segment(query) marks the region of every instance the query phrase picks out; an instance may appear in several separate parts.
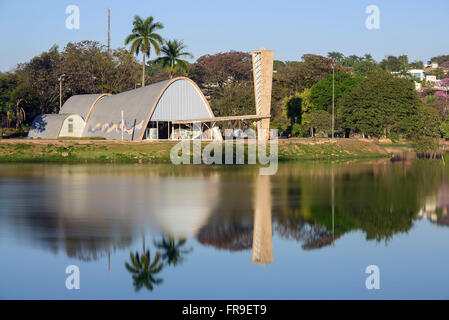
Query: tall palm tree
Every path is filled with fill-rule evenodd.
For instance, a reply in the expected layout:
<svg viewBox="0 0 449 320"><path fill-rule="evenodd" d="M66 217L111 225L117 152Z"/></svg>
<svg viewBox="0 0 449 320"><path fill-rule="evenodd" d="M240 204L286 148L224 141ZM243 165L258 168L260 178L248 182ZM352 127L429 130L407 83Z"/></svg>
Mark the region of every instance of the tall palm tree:
<svg viewBox="0 0 449 320"><path fill-rule="evenodd" d="M125 265L126 269L132 274L133 284L135 291L139 291L144 286L151 291L154 289L154 285L158 285L163 282L163 278L156 278L156 274L157 274L162 270L164 265L161 261L161 256L160 252L157 252L152 263L149 249L147 251L140 256L138 252L134 253L131 252L130 255L131 263L126 262Z"/></svg>
<svg viewBox="0 0 449 320"><path fill-rule="evenodd" d="M184 249L183 247L187 241L184 239L182 239L177 242L173 237L163 237L160 242L155 242L155 246L163 252L162 257L165 260L167 260L167 264L175 266L182 263L184 259L183 255L191 252L194 248Z"/></svg>
<svg viewBox="0 0 449 320"><path fill-rule="evenodd" d="M132 33L125 39L125 45L131 44L131 52L135 52L137 56L140 52L142 55L142 87L145 86L145 56L150 57L151 51L151 47L153 47L156 54L159 57L161 49L160 47L163 43L163 38L155 31L163 29L163 24L159 22L155 22L153 17L151 16L144 20L139 16L137 15L134 17Z"/></svg>
<svg viewBox="0 0 449 320"><path fill-rule="evenodd" d="M163 56L156 59L154 63L162 63L163 67L167 67L169 74L170 78L173 78L177 68L181 68L181 70L186 71L187 69L187 61L180 58L187 57L193 59L193 55L191 53L184 51L188 47L180 40L170 40L166 41L162 48Z"/></svg>

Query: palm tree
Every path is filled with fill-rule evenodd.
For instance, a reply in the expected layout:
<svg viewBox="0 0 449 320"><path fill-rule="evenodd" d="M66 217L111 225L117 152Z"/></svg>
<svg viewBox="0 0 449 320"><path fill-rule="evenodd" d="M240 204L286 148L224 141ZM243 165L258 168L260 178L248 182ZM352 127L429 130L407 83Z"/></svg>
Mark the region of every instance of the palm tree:
<svg viewBox="0 0 449 320"><path fill-rule="evenodd" d="M184 259L183 255L191 252L194 248L185 249L181 248L185 245L186 241L185 239L181 239L176 244L176 240L172 237L163 237L160 242L155 242L155 246L163 251L162 259L167 260L167 264L175 266L182 263Z"/></svg>
<svg viewBox="0 0 449 320"><path fill-rule="evenodd" d="M163 29L163 24L159 22L154 22L154 18L151 16L143 20L137 15L134 17L132 33L125 39L125 45L131 44L131 52L135 52L137 56L140 52L142 55L142 87L145 86L145 55L150 59L151 47L153 47L156 54L158 57L160 54L160 47L163 43L163 38L155 31Z"/></svg>
<svg viewBox="0 0 449 320"><path fill-rule="evenodd" d="M339 64L345 57L343 54L343 53L332 51L333 52L328 52L328 58L332 59L335 63Z"/></svg>
<svg viewBox="0 0 449 320"><path fill-rule="evenodd" d="M371 54L367 53L369 54L365 54L363 58L364 60L370 62L374 62L374 60Z"/></svg>
<svg viewBox="0 0 449 320"><path fill-rule="evenodd" d="M163 56L155 60L155 63L162 63L163 67L167 67L168 69L170 78L174 78L173 77L177 68L181 68L183 71L187 71L187 61L180 59L183 57L187 57L193 59L193 55L191 53L184 51L188 47L180 40L170 40L166 41L162 49Z"/></svg>
<svg viewBox="0 0 449 320"><path fill-rule="evenodd" d="M149 249L147 251L140 256L138 252L134 254L131 252L130 254L131 264L127 262L125 264L126 269L132 274L133 284L136 292L140 291L140 289L144 286L151 291L154 289L154 285L158 285L163 282L163 278L156 278L155 275L159 273L163 268L163 263L159 260L161 260L161 256L160 252L157 252L152 263Z"/></svg>

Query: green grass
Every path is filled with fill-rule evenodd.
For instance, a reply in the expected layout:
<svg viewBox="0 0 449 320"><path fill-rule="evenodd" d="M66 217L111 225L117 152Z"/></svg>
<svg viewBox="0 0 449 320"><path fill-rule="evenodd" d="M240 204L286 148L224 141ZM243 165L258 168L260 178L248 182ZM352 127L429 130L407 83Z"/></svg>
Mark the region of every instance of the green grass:
<svg viewBox="0 0 449 320"><path fill-rule="evenodd" d="M0 142L0 162L109 162L132 163L170 163L170 150L178 142L134 143L122 143L106 141L85 141L57 140L47 142L21 141ZM328 141L317 144L308 144L290 141L281 141L278 146L278 161L315 160L329 160L388 157L388 153L380 147L372 143L353 140L346 140L342 139L334 143ZM245 144L245 162L247 162L248 146ZM225 153L223 145L223 159ZM203 143L203 148L208 144Z"/></svg>

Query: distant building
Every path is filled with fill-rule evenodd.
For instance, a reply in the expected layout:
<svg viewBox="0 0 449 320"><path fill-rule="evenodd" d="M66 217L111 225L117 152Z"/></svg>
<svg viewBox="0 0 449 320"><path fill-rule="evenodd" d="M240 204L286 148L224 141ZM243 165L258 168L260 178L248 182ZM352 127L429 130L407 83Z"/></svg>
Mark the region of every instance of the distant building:
<svg viewBox="0 0 449 320"><path fill-rule="evenodd" d="M421 90L422 92L422 84L420 82L416 82L415 80L414 84L415 82L415 87L416 91L420 92Z"/></svg>
<svg viewBox="0 0 449 320"><path fill-rule="evenodd" d="M426 75L425 79L428 83L433 85L434 84L437 82L437 77L434 75Z"/></svg>
<svg viewBox="0 0 449 320"><path fill-rule="evenodd" d="M407 71L409 75L413 78L418 80L421 81L425 80L426 75L423 69L411 69Z"/></svg>

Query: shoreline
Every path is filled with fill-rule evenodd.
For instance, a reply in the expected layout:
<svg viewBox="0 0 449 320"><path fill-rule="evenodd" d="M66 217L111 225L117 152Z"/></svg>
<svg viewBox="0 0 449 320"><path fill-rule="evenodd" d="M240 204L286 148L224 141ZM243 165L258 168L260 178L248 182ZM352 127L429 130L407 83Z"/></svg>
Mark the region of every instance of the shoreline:
<svg viewBox="0 0 449 320"><path fill-rule="evenodd" d="M137 142L102 140L70 140L64 139L50 140L0 139L0 163L9 163L13 162L22 163L86 163L90 162L95 163L170 163L170 149L180 141L151 141ZM278 140L278 162L325 160L344 160L378 158L392 158L391 148L386 149L370 140L346 139L326 139L284 139ZM245 144L245 163L247 159L247 144ZM202 149L208 143L202 142Z"/></svg>

